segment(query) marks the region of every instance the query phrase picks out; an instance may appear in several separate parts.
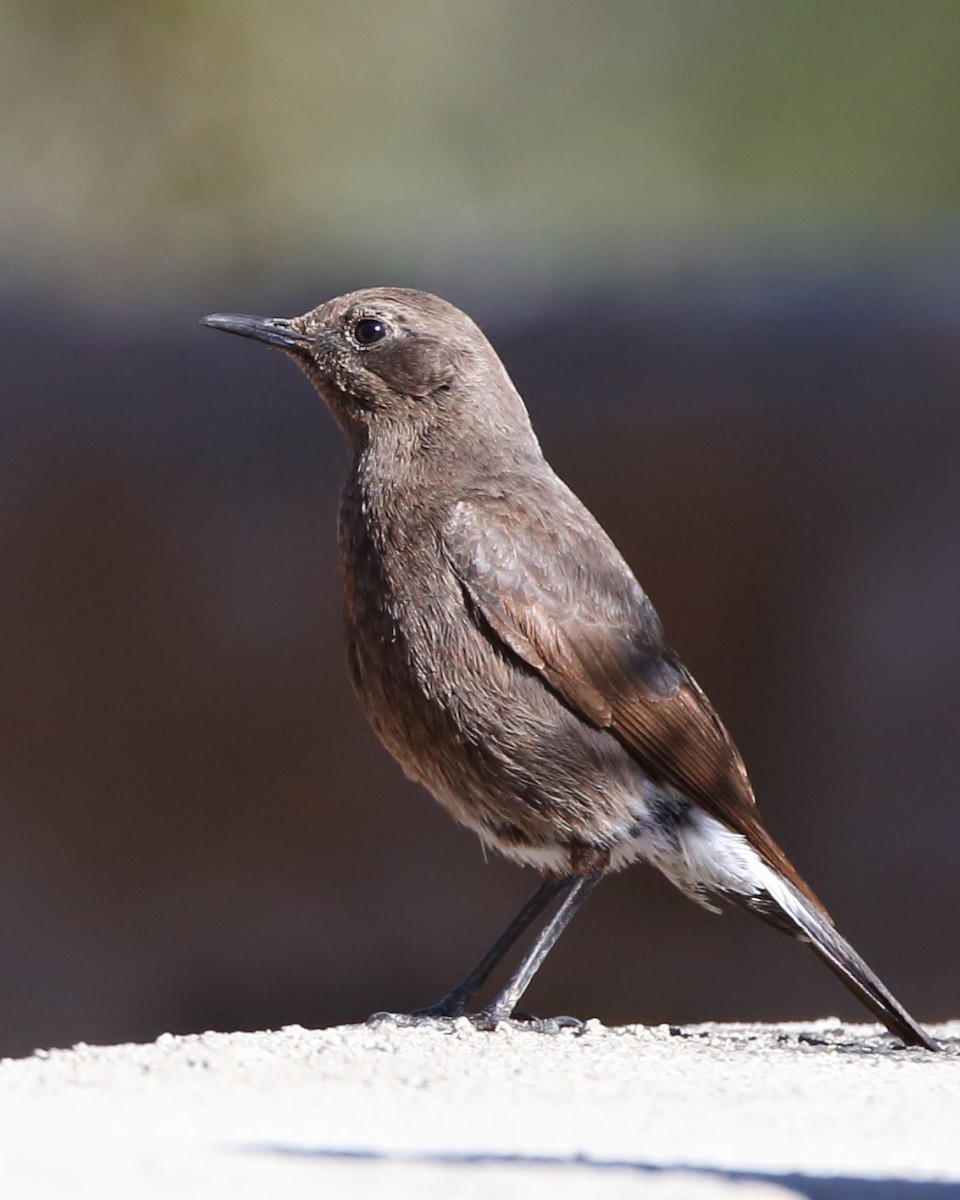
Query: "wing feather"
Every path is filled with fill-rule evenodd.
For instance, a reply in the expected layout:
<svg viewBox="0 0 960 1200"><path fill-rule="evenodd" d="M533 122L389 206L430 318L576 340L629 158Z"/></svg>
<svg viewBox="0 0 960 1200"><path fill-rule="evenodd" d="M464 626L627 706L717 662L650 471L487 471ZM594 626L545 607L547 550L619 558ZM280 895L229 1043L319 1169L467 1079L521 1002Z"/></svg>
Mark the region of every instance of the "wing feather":
<svg viewBox="0 0 960 1200"><path fill-rule="evenodd" d="M516 521L516 499L486 498L460 502L447 534L447 553L468 599L491 632L586 721L615 734L651 777L679 791L731 830L744 836L762 857L822 910L822 906L760 823L746 770L736 747L703 691L664 643L656 615L622 558L586 511L583 523L550 529L535 513L527 512L528 521Z"/></svg>

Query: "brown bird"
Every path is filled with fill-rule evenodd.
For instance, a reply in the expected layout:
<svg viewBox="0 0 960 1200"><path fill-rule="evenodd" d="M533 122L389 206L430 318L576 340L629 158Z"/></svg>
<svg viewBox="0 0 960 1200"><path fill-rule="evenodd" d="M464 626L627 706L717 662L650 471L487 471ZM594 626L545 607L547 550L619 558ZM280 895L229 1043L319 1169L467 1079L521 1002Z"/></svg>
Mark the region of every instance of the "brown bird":
<svg viewBox="0 0 960 1200"><path fill-rule="evenodd" d="M761 824L742 759L708 699L665 641L655 609L604 530L545 462L521 399L495 351L469 316L435 296L409 289L377 288L347 294L293 319L217 314L202 323L279 347L301 367L331 411L350 444L351 461L340 504L339 540L349 672L364 711L385 746L407 772L488 846L544 875L545 881L473 972L442 1001L414 1017L456 1017L522 933L554 902L556 907L504 991L477 1018L489 1028L510 1015L542 961L586 895L603 876L639 859L655 865L689 897L710 908L714 899L730 900L807 943L883 1023L907 1045L938 1048L834 927L827 912Z"/></svg>

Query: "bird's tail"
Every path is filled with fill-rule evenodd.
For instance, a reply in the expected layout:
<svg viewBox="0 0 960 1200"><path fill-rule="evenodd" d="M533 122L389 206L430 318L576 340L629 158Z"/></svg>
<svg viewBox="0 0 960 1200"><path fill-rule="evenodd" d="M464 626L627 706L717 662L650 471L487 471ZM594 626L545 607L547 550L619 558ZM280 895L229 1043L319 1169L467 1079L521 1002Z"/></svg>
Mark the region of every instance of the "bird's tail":
<svg viewBox="0 0 960 1200"><path fill-rule="evenodd" d="M889 1030L908 1046L920 1046L932 1051L939 1048L907 1012L849 943L837 932L828 915L776 870L765 864L762 890L751 895L726 891L726 896L752 911L768 922L810 944L814 951Z"/></svg>

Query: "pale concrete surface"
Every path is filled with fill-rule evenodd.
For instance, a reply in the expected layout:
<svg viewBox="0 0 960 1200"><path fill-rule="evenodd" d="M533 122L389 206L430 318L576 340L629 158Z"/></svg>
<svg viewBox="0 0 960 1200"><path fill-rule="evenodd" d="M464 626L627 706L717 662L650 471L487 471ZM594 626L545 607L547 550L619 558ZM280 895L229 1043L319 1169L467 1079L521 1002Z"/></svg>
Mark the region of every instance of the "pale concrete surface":
<svg viewBox="0 0 960 1200"><path fill-rule="evenodd" d="M582 1034L541 1035L514 1025L482 1034L462 1020L446 1031L377 1025L246 1034L165 1035L153 1044L55 1050L0 1063L0 1195L9 1200L62 1197L137 1198L277 1197L472 1198L545 1196L555 1200L651 1196L652 1200L768 1200L788 1196L882 1198L960 1197L960 1021L932 1029L945 1045L941 1055L898 1049L874 1028L823 1021L808 1026L603 1027L591 1021Z"/></svg>

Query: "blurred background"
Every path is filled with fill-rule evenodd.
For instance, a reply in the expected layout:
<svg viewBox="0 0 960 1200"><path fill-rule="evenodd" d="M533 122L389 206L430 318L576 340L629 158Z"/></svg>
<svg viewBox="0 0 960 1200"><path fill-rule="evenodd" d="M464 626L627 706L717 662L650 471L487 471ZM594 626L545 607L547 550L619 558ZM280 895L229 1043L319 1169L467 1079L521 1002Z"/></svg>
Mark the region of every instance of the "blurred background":
<svg viewBox="0 0 960 1200"><path fill-rule="evenodd" d="M862 953L920 1019L959 1015L960 587L960 10L954 2L690 0L428 0L259 4L246 0L0 0L0 980L0 1050L153 1037L161 1032L346 1022L433 1001L469 968L537 882L529 873L492 860L387 758L362 720L342 667L334 514L345 455L337 431L302 377L277 354L197 327L206 311L296 314L339 292L374 283L426 287L467 308L488 331L527 400L548 456L616 538L744 752L767 823ZM598 891L537 978L528 1007L622 1022L867 1016L810 953L746 915L703 913L651 871L634 867Z"/></svg>

